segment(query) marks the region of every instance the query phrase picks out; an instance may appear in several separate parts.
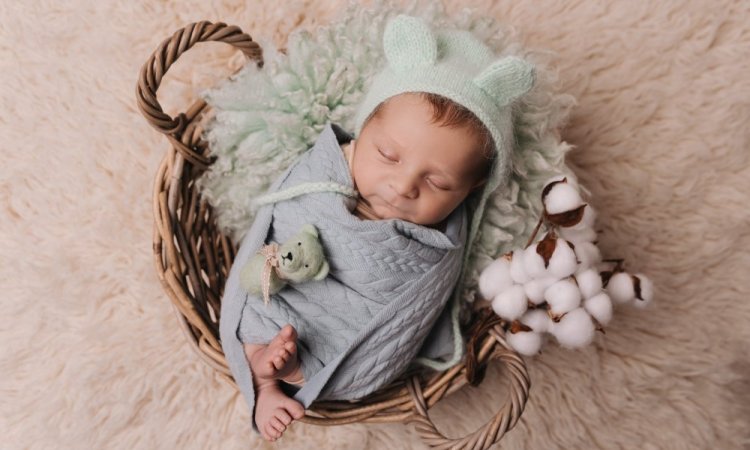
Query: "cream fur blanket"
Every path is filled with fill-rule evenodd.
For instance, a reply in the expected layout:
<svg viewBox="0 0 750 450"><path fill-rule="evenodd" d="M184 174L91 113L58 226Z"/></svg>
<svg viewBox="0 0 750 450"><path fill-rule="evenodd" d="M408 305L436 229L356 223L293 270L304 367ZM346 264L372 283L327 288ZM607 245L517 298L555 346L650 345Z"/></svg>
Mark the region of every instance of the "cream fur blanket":
<svg viewBox="0 0 750 450"><path fill-rule="evenodd" d="M251 432L248 412L239 394L191 352L153 270L151 182L168 142L147 125L135 107L134 88L140 67L161 40L189 22L205 19L237 24L254 37L282 43L290 28L326 22L342 2L289 1L239 2L59 2L37 0L0 6L0 133L6 158L0 173L0 432L3 448L272 448ZM563 138L576 146L568 159L600 214L601 243L606 256L624 256L631 268L650 274L659 290L651 311L620 310L606 334L584 351L565 351L552 344L529 363L533 391L521 422L502 441L504 448L750 448L750 207L750 3L725 0L676 2L470 2L472 6L515 24L529 47L550 49L558 54L561 88L579 101ZM414 430L397 424L318 427L296 422L280 441L287 448L418 448L422 445ZM222 44L204 44L181 58L158 92L168 112L181 112L200 91L238 67L240 56ZM468 388L440 402L431 412L440 429L454 437L481 425L504 401L503 371L494 365L480 388Z"/></svg>

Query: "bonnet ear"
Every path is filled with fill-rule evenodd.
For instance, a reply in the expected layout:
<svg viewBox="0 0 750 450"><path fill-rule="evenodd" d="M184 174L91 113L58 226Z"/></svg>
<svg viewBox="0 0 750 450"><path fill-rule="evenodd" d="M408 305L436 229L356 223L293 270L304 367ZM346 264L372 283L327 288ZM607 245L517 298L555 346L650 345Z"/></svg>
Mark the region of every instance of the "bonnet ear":
<svg viewBox="0 0 750 450"><path fill-rule="evenodd" d="M510 104L514 100L529 91L533 86L535 79L535 70L533 66L522 59L512 56L508 56L493 63L473 79L474 83L491 96L492 96L500 107Z"/></svg>
<svg viewBox="0 0 750 450"><path fill-rule="evenodd" d="M403 72L420 67L428 67L434 65L437 58L437 42L436 38L425 21L416 17L401 14L392 19L386 27L383 37L383 43L385 55L391 68L398 72Z"/></svg>

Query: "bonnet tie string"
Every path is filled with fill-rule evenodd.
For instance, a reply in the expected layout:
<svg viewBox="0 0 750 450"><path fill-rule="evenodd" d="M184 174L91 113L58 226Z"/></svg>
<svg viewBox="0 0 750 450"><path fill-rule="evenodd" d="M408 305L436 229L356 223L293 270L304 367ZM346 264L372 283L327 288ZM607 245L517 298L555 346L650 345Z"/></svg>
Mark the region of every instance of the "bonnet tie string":
<svg viewBox="0 0 750 450"><path fill-rule="evenodd" d="M263 195L251 201L251 206L256 208L265 205L291 199L298 196L312 193L331 192L338 193L348 197L358 198L359 194L358 191L348 186L333 182L305 182L283 190Z"/></svg>

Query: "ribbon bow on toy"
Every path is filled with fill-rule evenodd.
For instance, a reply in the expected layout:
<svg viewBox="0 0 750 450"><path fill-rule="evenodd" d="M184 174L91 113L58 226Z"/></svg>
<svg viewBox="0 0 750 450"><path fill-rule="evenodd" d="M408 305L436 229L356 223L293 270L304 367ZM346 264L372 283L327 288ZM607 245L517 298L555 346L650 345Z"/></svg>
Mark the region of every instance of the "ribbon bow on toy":
<svg viewBox="0 0 750 450"><path fill-rule="evenodd" d="M272 270L281 280L283 277L279 270L279 265L280 265L278 256L279 246L276 242L262 246L258 253L265 257L265 261L261 279L262 292L265 305L269 304L270 298L271 276Z"/></svg>

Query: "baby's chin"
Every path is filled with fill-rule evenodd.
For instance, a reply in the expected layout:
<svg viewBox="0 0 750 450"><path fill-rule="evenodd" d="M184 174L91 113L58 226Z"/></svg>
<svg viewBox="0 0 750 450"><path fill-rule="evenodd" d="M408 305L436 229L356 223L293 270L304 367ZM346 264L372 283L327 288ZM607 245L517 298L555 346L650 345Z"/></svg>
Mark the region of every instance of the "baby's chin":
<svg viewBox="0 0 750 450"><path fill-rule="evenodd" d="M372 199L363 198L364 202L368 205L370 210L381 220L398 219L425 226L432 226L436 223L440 223L442 220L431 220L432 218L425 218L389 205L388 203L378 198L370 198Z"/></svg>
<svg viewBox="0 0 750 450"><path fill-rule="evenodd" d="M371 197L369 198L363 197L362 200L379 220L398 219L409 221L411 221L411 216L403 211L389 205L385 202L378 198Z"/></svg>
<svg viewBox="0 0 750 450"><path fill-rule="evenodd" d="M382 220L394 219L398 219L407 221L411 221L411 216L407 215L400 211L389 207L384 205L377 205L372 207L372 209L378 218Z"/></svg>
<svg viewBox="0 0 750 450"><path fill-rule="evenodd" d="M381 220L398 219L425 226L431 226L434 221L426 220L425 219L403 211L398 209L383 205L378 205L373 208L374 212Z"/></svg>

